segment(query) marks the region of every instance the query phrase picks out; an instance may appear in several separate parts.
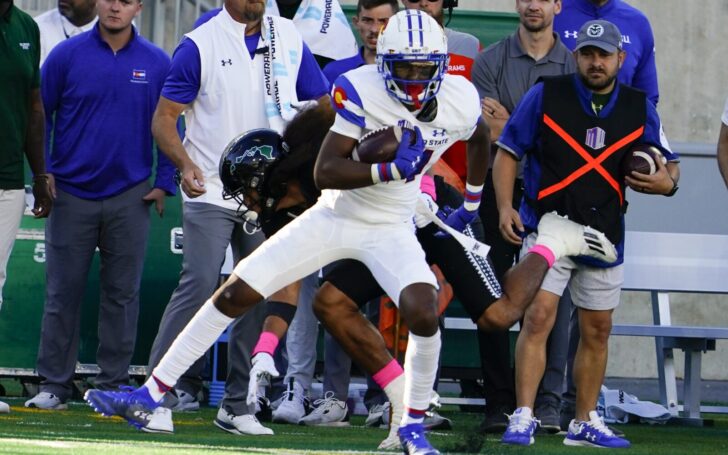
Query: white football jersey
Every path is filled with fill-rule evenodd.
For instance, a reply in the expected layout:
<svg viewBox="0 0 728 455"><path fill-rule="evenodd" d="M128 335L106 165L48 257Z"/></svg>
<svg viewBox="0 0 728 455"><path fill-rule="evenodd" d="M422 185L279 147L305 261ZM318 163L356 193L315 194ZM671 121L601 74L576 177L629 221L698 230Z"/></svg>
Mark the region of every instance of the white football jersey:
<svg viewBox="0 0 728 455"><path fill-rule="evenodd" d="M386 91L384 82L375 65L365 65L342 75L335 82L331 92L332 102L337 113L335 122L331 131L357 140L370 131L386 126L396 125L402 119L420 128L430 158L422 173L431 167L452 144L460 140L467 140L473 133L481 113L479 99L476 88L462 76L446 75L436 96L438 107L435 119L430 122L421 122L403 105ZM350 190L323 190L320 201L341 214L372 223L386 224L408 222L412 219L419 192L421 174L411 182L393 181Z"/></svg>

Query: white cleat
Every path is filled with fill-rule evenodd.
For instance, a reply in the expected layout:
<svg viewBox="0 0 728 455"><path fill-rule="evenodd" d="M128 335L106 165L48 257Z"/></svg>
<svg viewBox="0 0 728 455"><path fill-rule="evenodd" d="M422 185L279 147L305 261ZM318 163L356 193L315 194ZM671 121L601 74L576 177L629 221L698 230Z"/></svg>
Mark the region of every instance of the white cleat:
<svg viewBox="0 0 728 455"><path fill-rule="evenodd" d="M605 234L593 228L579 224L553 212L542 215L538 227L538 236L535 244L546 246L554 255L556 260L566 256L577 256L581 255L593 257L608 263L617 261L617 252L615 247L607 238Z"/></svg>
<svg viewBox="0 0 728 455"><path fill-rule="evenodd" d="M68 408L67 404L63 403L57 396L51 393L47 392L41 392L31 399L30 399L25 402L25 407L32 408L42 409L47 410L67 410Z"/></svg>
<svg viewBox="0 0 728 455"><path fill-rule="evenodd" d="M172 410L161 406L155 408L147 425L140 430L151 433L157 433L172 434L174 431L172 416Z"/></svg>
<svg viewBox="0 0 728 455"><path fill-rule="evenodd" d="M316 400L314 403L315 408L311 413L300 419L299 423L303 425L312 426L318 426L341 427L350 426L348 415L348 407L346 402L336 399L333 391L327 391L323 399Z"/></svg>
<svg viewBox="0 0 728 455"><path fill-rule="evenodd" d="M219 428L230 433L238 435L274 435L273 430L263 426L253 414L236 415L221 408L220 408L213 423Z"/></svg>
<svg viewBox="0 0 728 455"><path fill-rule="evenodd" d="M305 415L305 405L304 407L305 392L302 385L291 378L287 387L287 389L284 393L281 401L277 408L272 413L272 421L275 423L286 423L296 425Z"/></svg>

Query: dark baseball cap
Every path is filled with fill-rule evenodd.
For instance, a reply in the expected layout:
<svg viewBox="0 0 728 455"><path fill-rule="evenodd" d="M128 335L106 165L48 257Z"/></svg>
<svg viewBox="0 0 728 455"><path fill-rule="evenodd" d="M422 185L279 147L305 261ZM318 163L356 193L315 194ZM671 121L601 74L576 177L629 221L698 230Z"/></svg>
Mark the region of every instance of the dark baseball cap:
<svg viewBox="0 0 728 455"><path fill-rule="evenodd" d="M606 20L593 20L585 23L581 28L578 34L575 51L587 46L595 46L607 52L612 53L622 49L622 36L620 31L616 25Z"/></svg>

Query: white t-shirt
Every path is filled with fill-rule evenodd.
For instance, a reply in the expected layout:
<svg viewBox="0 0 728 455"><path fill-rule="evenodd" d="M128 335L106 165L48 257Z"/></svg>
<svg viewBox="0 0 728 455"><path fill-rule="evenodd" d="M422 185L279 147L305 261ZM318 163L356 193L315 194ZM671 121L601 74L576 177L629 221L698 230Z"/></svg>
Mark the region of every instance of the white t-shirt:
<svg viewBox="0 0 728 455"><path fill-rule="evenodd" d="M723 124L728 125L728 99L727 97L723 113L721 119Z"/></svg>
<svg viewBox="0 0 728 455"><path fill-rule="evenodd" d="M98 19L96 16L90 23L77 27L69 21L66 17L62 16L56 7L33 18L37 22L40 32L40 66L42 66L48 55L55 46L66 39L70 38L93 28Z"/></svg>
<svg viewBox="0 0 728 455"><path fill-rule="evenodd" d="M423 172L433 165L454 142L468 139L473 133L480 115L479 99L475 87L462 76L446 75L437 96L438 108L436 119L427 123L420 121L397 100L386 92L384 82L375 65L365 65L349 72L337 79L332 90L332 102L337 113L336 119L331 131L357 140L368 132L384 126L395 125L402 119L420 128L428 150L432 152ZM321 198L326 205L344 215L371 223L386 224L411 221L420 189L421 174L411 182L393 181L350 190L323 190Z"/></svg>

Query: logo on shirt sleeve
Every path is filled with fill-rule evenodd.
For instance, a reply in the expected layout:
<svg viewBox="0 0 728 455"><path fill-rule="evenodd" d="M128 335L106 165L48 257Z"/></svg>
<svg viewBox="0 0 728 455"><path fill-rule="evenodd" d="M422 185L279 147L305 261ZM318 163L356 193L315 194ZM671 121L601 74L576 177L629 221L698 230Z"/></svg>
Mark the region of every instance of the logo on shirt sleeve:
<svg viewBox="0 0 728 455"><path fill-rule="evenodd" d="M146 70L140 69L133 69L132 72L132 76L130 81L134 83L148 83L148 81L146 77Z"/></svg>
<svg viewBox="0 0 728 455"><path fill-rule="evenodd" d="M336 87L333 93L333 101L335 105L338 109L345 109L344 101L348 100L347 94L342 87Z"/></svg>

